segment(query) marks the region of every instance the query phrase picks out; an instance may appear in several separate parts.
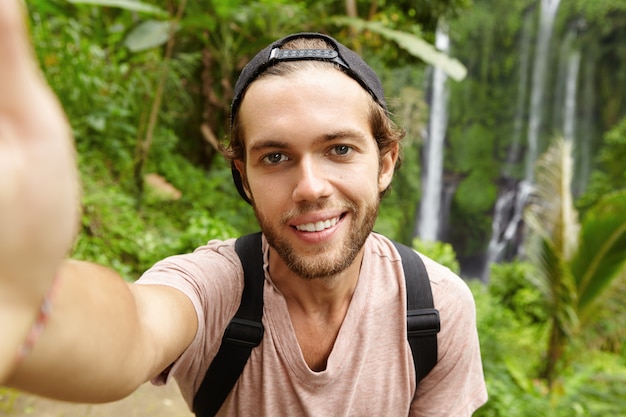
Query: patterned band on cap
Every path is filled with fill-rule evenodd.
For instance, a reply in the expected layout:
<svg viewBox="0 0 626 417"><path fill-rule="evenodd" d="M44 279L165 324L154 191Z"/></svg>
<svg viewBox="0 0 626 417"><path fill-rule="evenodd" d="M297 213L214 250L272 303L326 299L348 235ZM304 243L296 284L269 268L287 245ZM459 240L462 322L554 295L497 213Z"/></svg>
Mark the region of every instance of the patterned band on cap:
<svg viewBox="0 0 626 417"><path fill-rule="evenodd" d="M371 94L378 104L387 109L382 85L377 75L365 62L359 55L330 36L319 33L304 32L290 35L274 42L259 52L243 69L235 85L233 101L231 107L231 125L235 117L244 94L249 85L272 65L280 61L303 60L323 60L337 63L345 73L354 79ZM334 49L281 49L281 47L290 41L299 38L317 38L325 41Z"/></svg>

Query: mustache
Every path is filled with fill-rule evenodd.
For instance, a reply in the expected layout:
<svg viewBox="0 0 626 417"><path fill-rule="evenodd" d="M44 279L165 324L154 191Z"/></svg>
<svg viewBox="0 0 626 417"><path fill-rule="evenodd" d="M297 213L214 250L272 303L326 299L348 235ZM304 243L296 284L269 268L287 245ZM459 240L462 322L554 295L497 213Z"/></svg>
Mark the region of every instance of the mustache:
<svg viewBox="0 0 626 417"><path fill-rule="evenodd" d="M343 212L357 213L358 209L357 205L350 201L346 200L343 201L305 202L301 203L296 207L282 214L279 219L280 223L285 224L295 217L305 215L314 212L328 210L339 210Z"/></svg>

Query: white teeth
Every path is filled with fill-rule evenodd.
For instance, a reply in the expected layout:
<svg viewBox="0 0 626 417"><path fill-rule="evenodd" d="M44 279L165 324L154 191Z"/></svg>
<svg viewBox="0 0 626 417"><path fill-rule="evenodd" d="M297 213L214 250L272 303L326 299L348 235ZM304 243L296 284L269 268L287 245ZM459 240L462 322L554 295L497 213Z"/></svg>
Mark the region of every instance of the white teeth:
<svg viewBox="0 0 626 417"><path fill-rule="evenodd" d="M317 232L322 231L333 226L337 224L339 218L335 218L324 221L319 221L315 223L309 223L301 225L296 226L296 229L300 231L313 232Z"/></svg>

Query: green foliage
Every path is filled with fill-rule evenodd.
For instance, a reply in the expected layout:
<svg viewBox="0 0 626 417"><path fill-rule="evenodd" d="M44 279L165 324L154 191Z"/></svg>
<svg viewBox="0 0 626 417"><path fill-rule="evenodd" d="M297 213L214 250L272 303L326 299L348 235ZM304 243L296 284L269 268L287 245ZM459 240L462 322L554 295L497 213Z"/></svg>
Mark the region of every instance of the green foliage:
<svg viewBox="0 0 626 417"><path fill-rule="evenodd" d="M569 1L563 2L562 9L566 12L565 15L575 15L584 16L587 21L591 24L597 24L606 25L606 18L609 16L614 16L620 13L626 13L626 2L622 0L596 0L592 1L582 0L571 0Z"/></svg>
<svg viewBox="0 0 626 417"><path fill-rule="evenodd" d="M541 364L542 348L545 332L541 324L529 325L525 319L520 320L515 312L503 305L497 297L492 295L488 287L478 281L472 281L470 285L477 305L477 323L480 340L483 365L489 396L489 402L476 412L475 416L521 417L531 415L543 415L548 401L536 401L537 397L541 398L541 387L534 383L533 378ZM493 271L492 280L498 281L497 271ZM514 307L515 311L523 311L523 305Z"/></svg>
<svg viewBox="0 0 626 417"><path fill-rule="evenodd" d="M460 267L455 254L454 250L450 244L439 242L424 242L417 238L413 240L412 247L419 252L447 267L455 273L460 274Z"/></svg>
<svg viewBox="0 0 626 417"><path fill-rule="evenodd" d="M609 320L608 311L615 313L624 309L616 296L623 287L624 265L623 231L625 192L616 193L607 197L606 201L587 212L578 236L577 217L571 203L571 148L565 142L558 142L540 159L534 201L526 215L534 244L526 250L532 264L520 263L492 266L490 286L486 288L481 284L472 284L478 307L478 323L487 381L491 398L488 404L478 412L478 416L522 416L534 413L551 416L608 416L618 414L623 410L626 375L626 363L623 350L609 341L621 339L606 335L620 326L598 326L600 316L610 323L617 323L623 312ZM508 323L494 330L495 321ZM594 338L610 342L590 343ZM607 309L607 305L621 306ZM585 309L586 302L593 306Z"/></svg>
<svg viewBox="0 0 626 417"><path fill-rule="evenodd" d="M493 266L491 274L491 281L488 286L478 281L469 282L477 305L477 322L481 345L481 351L489 395L489 402L473 415L480 417L526 417L530 415L563 417L580 416L609 416L622 415L625 402L626 356L594 350L582 345L578 347L580 354L572 355L572 365L562 373L551 392L544 380L537 378L544 365L544 347L547 342L546 306L540 293L527 277L534 270L530 264L518 263Z"/></svg>
<svg viewBox="0 0 626 417"><path fill-rule="evenodd" d="M229 216L228 201L238 201L233 197L220 199L226 195L219 189L224 181L208 180L206 173L178 156L162 160L164 166L173 168L165 172L176 182L180 182L181 198L176 200L161 197L157 194L148 193L142 204L106 175L105 166L97 170L93 163L83 170L84 186L82 231L75 245L73 256L113 267L131 282L158 260L174 254L190 252L212 239L225 239L238 236L242 233L233 225L248 226L246 230L254 229L248 225L252 220L245 221L246 216ZM219 214L214 214L213 207L217 207L220 201L226 204ZM230 210L235 210L236 202ZM184 186L186 180L190 186Z"/></svg>
<svg viewBox="0 0 626 417"><path fill-rule="evenodd" d="M623 161L626 160L626 116L623 119L604 135L604 143L597 156L598 167L591 177L586 194L580 198L578 205L583 210L594 204L604 196L617 190L626 188L626 170L623 169Z"/></svg>
<svg viewBox="0 0 626 417"><path fill-rule="evenodd" d="M471 0L442 0L434 2L429 0L353 0L356 10L356 16L366 20L386 20L394 23L396 29L409 31L414 27L422 28L427 32L434 33L439 19L455 16L467 10L471 5ZM304 2L308 9L329 15L347 15L347 2L339 2L332 0L308 0Z"/></svg>
<svg viewBox="0 0 626 417"><path fill-rule="evenodd" d="M108 7L118 7L122 9L132 11L162 16L167 16L167 12L152 5L136 0L66 0L70 3L77 4L84 4Z"/></svg>
<svg viewBox="0 0 626 417"><path fill-rule="evenodd" d="M617 192L608 196L587 212L581 228L577 220L577 213L572 204L571 185L572 146L570 142L557 140L538 161L536 192L524 216L529 229L527 253L535 268L533 280L544 295L550 328L545 375L551 389L555 388L554 384L560 373L567 370L567 353L576 342L580 333L590 325L597 313L611 296L607 290L615 280L623 274L626 260L623 256L626 250L626 191Z"/></svg>
<svg viewBox="0 0 626 417"><path fill-rule="evenodd" d="M451 78L457 81L464 79L467 73L466 68L457 60L450 57L446 54L439 52L434 46L420 38L420 37L408 32L403 32L391 29L378 22L370 22L354 18L339 17L332 21L340 25L346 25L359 31L366 30L380 35L386 39L394 42L400 47L413 56L422 59L425 63L439 67Z"/></svg>
<svg viewBox="0 0 626 417"><path fill-rule="evenodd" d="M233 237L254 228L254 218L231 185L230 171L223 162L217 162L210 174L183 156L179 132L194 110L190 96L181 86L193 76L198 64L197 54L179 53L170 62L164 91L167 98L161 110L145 170L158 174L182 196L178 199L161 198L149 188L145 196L136 195L133 169L136 149L145 132L146 122L163 62L162 51L156 49L133 55L123 45L124 33L134 27L134 17L125 11L112 13L109 9L92 8L85 16L81 10L69 15L48 15L49 9L31 8L33 38L45 75L62 102L74 130L84 190L82 228L74 249L74 257L90 260L113 267L129 280L134 280L157 260L172 254L190 251L210 239Z"/></svg>
<svg viewBox="0 0 626 417"><path fill-rule="evenodd" d="M599 153L598 158L603 170L606 175L604 179L608 186L614 189L626 187L626 174L623 168L623 162L626 157L626 116L619 123L606 133L603 146Z"/></svg>
<svg viewBox="0 0 626 417"><path fill-rule="evenodd" d="M532 265L526 262L517 261L517 262L498 264L491 265L490 281L488 288L489 293L501 303L503 307L512 312L520 323L526 325L538 324L546 321L545 303L542 295L538 289L533 285L529 279L535 273Z"/></svg>
<svg viewBox="0 0 626 417"><path fill-rule="evenodd" d="M598 302L610 284L624 270L626 247L626 190L606 195L602 200L586 213L582 226L580 244L578 251L571 264L571 269L573 273L578 291L578 309L581 316L586 317L596 310Z"/></svg>
<svg viewBox="0 0 626 417"><path fill-rule="evenodd" d="M455 204L459 204L463 208L471 213L484 213L489 211L496 199L497 195L497 189L495 185L489 181L489 178L484 171L473 171L460 183L455 196ZM482 190L479 192L476 190Z"/></svg>

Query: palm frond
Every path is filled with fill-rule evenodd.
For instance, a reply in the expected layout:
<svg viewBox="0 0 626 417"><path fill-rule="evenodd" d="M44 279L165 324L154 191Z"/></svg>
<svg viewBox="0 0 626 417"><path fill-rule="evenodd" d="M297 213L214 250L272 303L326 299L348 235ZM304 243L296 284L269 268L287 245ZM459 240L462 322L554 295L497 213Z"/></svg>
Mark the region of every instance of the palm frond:
<svg viewBox="0 0 626 417"><path fill-rule="evenodd" d="M573 173L573 144L569 141L559 138L537 162L535 191L528 210L529 224L533 226L533 231L546 236L560 251L565 260L569 260L573 255L578 245L579 226L577 212L574 206L571 190L571 185Z"/></svg>
<svg viewBox="0 0 626 417"><path fill-rule="evenodd" d="M571 262L571 268L578 288L579 300L579 310L583 313L587 313L613 281L624 269L626 261L626 191L620 191L604 197L596 206L592 207L586 215L582 224L581 241L578 251Z"/></svg>
<svg viewBox="0 0 626 417"><path fill-rule="evenodd" d="M527 240L526 252L529 259L537 268L537 276L531 278L545 295L554 324L564 336L570 336L578 325L578 316L575 308L578 304L575 280L569 267L569 261L578 246L578 235L580 227L571 192L572 166L572 143L558 138L543 156L537 161L536 185L524 217L529 233Z"/></svg>

